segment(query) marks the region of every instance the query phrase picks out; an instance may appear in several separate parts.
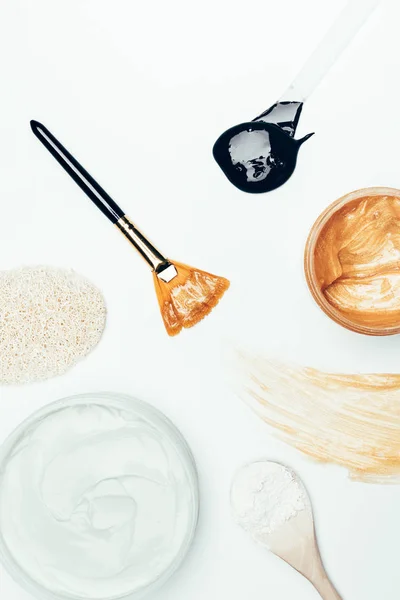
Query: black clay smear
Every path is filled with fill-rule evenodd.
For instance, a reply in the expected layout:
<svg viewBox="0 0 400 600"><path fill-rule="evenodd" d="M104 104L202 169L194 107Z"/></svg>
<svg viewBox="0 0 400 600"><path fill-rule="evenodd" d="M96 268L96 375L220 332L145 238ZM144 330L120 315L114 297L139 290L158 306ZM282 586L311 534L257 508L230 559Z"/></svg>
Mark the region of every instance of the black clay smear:
<svg viewBox="0 0 400 600"><path fill-rule="evenodd" d="M229 129L219 137L213 148L213 154L216 161L230 182L242 191L252 193L263 193L277 188L286 182L290 177L295 169L298 151L301 145L314 134L310 133L298 141L293 138L302 108L302 103L292 102L278 102L253 121L240 124Z"/></svg>
<svg viewBox="0 0 400 600"><path fill-rule="evenodd" d="M246 122L231 128L219 137L213 148L214 158L230 182L244 192L259 193L270 191L280 186L289 179L295 168L299 148L312 134L298 140L293 139L305 99L309 97L318 84L353 38L368 17L381 0L349 0L344 8L279 101L251 122Z"/></svg>

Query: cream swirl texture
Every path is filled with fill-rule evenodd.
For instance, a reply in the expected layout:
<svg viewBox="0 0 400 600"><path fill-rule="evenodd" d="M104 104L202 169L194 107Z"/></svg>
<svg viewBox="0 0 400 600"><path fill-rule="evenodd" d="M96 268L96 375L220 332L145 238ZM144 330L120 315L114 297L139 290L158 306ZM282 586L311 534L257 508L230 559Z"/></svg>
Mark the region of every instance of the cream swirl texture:
<svg viewBox="0 0 400 600"><path fill-rule="evenodd" d="M345 204L333 214L323 228L316 243L314 257L316 283L330 305L351 321L365 326L390 327L400 324L400 197L384 194L383 195L365 195Z"/></svg>
<svg viewBox="0 0 400 600"><path fill-rule="evenodd" d="M197 514L197 502L194 496L195 474L182 459L181 450L168 429L169 425L160 418L141 414L140 406L115 402L111 406L100 400L61 406L33 422L19 435L3 460L0 482L0 526L1 540L7 552L29 578L48 591L70 597L97 599L118 598L145 588L164 575L188 543L188 530L193 529Z"/></svg>

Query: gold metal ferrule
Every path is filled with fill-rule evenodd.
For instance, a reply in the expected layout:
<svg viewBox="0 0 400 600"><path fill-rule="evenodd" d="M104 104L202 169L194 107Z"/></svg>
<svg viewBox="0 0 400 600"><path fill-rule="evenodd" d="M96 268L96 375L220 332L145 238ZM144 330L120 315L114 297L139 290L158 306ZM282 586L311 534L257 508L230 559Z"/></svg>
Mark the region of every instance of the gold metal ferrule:
<svg viewBox="0 0 400 600"><path fill-rule="evenodd" d="M174 265L156 249L128 218L125 214L116 222L116 226L136 249L144 259L157 274L160 279L166 282L170 281L177 275L177 271Z"/></svg>

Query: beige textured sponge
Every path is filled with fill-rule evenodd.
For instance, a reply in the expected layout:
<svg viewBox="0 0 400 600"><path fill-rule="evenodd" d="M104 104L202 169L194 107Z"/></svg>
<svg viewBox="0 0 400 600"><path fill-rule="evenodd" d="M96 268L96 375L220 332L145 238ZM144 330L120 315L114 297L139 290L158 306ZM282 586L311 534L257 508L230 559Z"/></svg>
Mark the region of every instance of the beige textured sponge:
<svg viewBox="0 0 400 600"><path fill-rule="evenodd" d="M85 278L72 271L51 267L27 267L6 271L0 271L0 383L25 383L49 378L63 373L91 351L98 343L104 330L106 315L105 303L101 292Z"/></svg>

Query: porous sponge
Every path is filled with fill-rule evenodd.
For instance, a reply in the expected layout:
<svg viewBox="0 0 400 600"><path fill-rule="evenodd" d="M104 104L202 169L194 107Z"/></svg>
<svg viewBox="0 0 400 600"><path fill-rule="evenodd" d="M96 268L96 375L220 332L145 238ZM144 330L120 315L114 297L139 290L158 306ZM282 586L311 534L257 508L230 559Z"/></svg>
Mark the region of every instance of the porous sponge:
<svg viewBox="0 0 400 600"><path fill-rule="evenodd" d="M85 278L71 270L42 266L36 266L4 271L0 271L0 383L6 384L19 383L27 383L60 375L89 353L98 343L105 327L106 311L104 299L100 291Z"/></svg>

